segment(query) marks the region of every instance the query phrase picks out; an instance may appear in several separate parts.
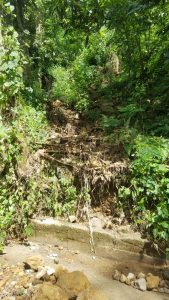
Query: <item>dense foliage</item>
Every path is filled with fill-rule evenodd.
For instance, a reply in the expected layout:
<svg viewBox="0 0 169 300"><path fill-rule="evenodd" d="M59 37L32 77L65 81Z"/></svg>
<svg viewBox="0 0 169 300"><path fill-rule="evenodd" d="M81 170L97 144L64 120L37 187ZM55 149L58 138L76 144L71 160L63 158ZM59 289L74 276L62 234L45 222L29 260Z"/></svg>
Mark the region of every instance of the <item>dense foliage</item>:
<svg viewBox="0 0 169 300"><path fill-rule="evenodd" d="M58 179L53 170L43 169L38 176L27 178L25 182L18 170L24 172L26 157L38 151L38 143L46 142L48 125L45 110L52 101L58 99L64 102L67 106L75 109L89 120L96 121L112 143L118 140L123 146L130 165L130 175L119 192L119 200L129 219L140 225L144 221L144 225L151 237L157 240L169 241L169 179L168 164L169 154L168 150L169 136L169 84L169 4L168 0L155 1L151 0L87 0L83 1L43 0L30 1L24 0L0 0L0 161L0 227L3 238L7 228L11 228L11 232L16 231L11 226L17 218L20 233L27 226L29 218L35 213L37 208L52 215L73 212L77 202L77 192L71 181L64 178Z"/></svg>

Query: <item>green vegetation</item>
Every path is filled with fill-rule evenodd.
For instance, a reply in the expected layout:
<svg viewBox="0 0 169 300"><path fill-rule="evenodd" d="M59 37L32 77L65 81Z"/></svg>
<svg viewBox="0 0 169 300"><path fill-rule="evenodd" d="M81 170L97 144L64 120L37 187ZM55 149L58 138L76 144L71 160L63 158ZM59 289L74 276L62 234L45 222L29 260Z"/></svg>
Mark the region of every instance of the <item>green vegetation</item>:
<svg viewBox="0 0 169 300"><path fill-rule="evenodd" d="M169 2L165 0L102 0L68 1L58 0L14 1L0 0L0 187L0 244L4 243L7 230L10 235L19 236L29 231L29 218L42 213L52 215L66 215L75 213L80 192L72 179L63 175L59 179L55 166L43 160L42 149L41 145L47 142L49 127L46 111L53 101L60 100L69 108L75 109L88 122L95 122L107 137L113 147L120 143L125 154L125 158L129 163L129 174L120 189L117 196L120 204L129 219L147 232L150 239L169 242L169 99ZM41 155L42 161L38 165L38 159ZM36 167L32 157L36 156Z"/></svg>

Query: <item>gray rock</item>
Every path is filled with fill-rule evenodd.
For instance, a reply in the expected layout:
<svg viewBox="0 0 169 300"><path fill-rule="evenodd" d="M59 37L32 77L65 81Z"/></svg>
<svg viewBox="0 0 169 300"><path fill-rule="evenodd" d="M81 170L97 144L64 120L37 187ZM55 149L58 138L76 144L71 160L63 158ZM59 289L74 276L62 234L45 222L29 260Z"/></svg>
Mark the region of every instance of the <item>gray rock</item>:
<svg viewBox="0 0 169 300"><path fill-rule="evenodd" d="M142 291L146 291L147 289L146 282L145 278L141 278L136 280L135 279L134 285L136 288Z"/></svg>
<svg viewBox="0 0 169 300"><path fill-rule="evenodd" d="M169 294L169 289L168 288L164 288L164 293Z"/></svg>
<svg viewBox="0 0 169 300"><path fill-rule="evenodd" d="M161 288L165 288L163 287L169 288L169 285L167 281L165 280L161 280L159 286Z"/></svg>
<svg viewBox="0 0 169 300"><path fill-rule="evenodd" d="M167 268L163 270L163 278L167 280L169 280L169 268Z"/></svg>
<svg viewBox="0 0 169 300"><path fill-rule="evenodd" d="M157 290L161 293L164 293L164 288L160 288Z"/></svg>

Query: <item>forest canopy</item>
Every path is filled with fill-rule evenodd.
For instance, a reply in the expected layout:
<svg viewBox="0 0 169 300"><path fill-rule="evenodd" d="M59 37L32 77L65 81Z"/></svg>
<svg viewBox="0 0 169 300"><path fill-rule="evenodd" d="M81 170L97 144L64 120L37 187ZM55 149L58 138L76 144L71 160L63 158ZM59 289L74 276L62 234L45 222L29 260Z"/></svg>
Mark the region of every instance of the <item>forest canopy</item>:
<svg viewBox="0 0 169 300"><path fill-rule="evenodd" d="M169 130L169 1L165 0L82 0L13 0L9 1L0 0L0 185L0 225L2 241L6 235L6 228L10 228L10 234L19 235L25 231L29 231L29 218L36 214L37 205L42 213L57 215L56 203L58 199L58 187L55 183L53 169L43 171L43 178L25 178L20 170L24 167L26 157L39 150L39 144L45 143L50 125L48 114L49 109L54 101L59 100L69 109L73 109L85 120L86 124L92 122L98 126L113 147L120 144L124 158L128 163L128 173L124 181L116 192L117 206L121 207L129 220L148 233L149 239L168 242L169 238ZM68 212L71 205L71 212L77 208L75 204L78 198L77 187L70 181L61 180L62 196L66 201ZM48 180L50 188L45 193L41 185L42 180ZM66 211L59 206L59 213L63 215Z"/></svg>

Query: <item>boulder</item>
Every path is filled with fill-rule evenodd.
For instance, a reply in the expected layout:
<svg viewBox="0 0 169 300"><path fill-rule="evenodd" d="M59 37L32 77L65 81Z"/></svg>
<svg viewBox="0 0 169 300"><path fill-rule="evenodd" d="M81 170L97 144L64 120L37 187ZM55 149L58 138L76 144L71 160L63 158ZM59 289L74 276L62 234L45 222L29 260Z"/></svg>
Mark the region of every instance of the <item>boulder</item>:
<svg viewBox="0 0 169 300"><path fill-rule="evenodd" d="M147 285L147 289L150 290L158 288L160 284L160 280L161 280L159 276L155 276L150 273L146 276Z"/></svg>
<svg viewBox="0 0 169 300"><path fill-rule="evenodd" d="M87 290L86 290L80 293L78 297L77 296L77 300L108 300L107 296L102 293L102 291L94 289L89 289Z"/></svg>
<svg viewBox="0 0 169 300"><path fill-rule="evenodd" d="M24 262L25 268L26 269L31 269L35 271L37 271L39 267L44 265L44 260L42 256L40 255L36 255L34 256L30 256L26 258Z"/></svg>
<svg viewBox="0 0 169 300"><path fill-rule="evenodd" d="M58 279L60 275L66 272L67 274L68 270L66 268L59 264L58 264L55 269L55 274L54 274L56 279Z"/></svg>
<svg viewBox="0 0 169 300"><path fill-rule="evenodd" d="M61 274L58 279L57 284L60 288L64 289L69 296L69 298L72 298L78 296L80 292L81 292L89 288L90 288L90 283L86 276L85 276L83 272L77 271L73 271L75 272L65 273L61 273Z"/></svg>
<svg viewBox="0 0 169 300"><path fill-rule="evenodd" d="M35 296L34 300L67 300L69 299L68 296L64 290L63 290L59 287L50 283L44 282L39 288L36 295Z"/></svg>

